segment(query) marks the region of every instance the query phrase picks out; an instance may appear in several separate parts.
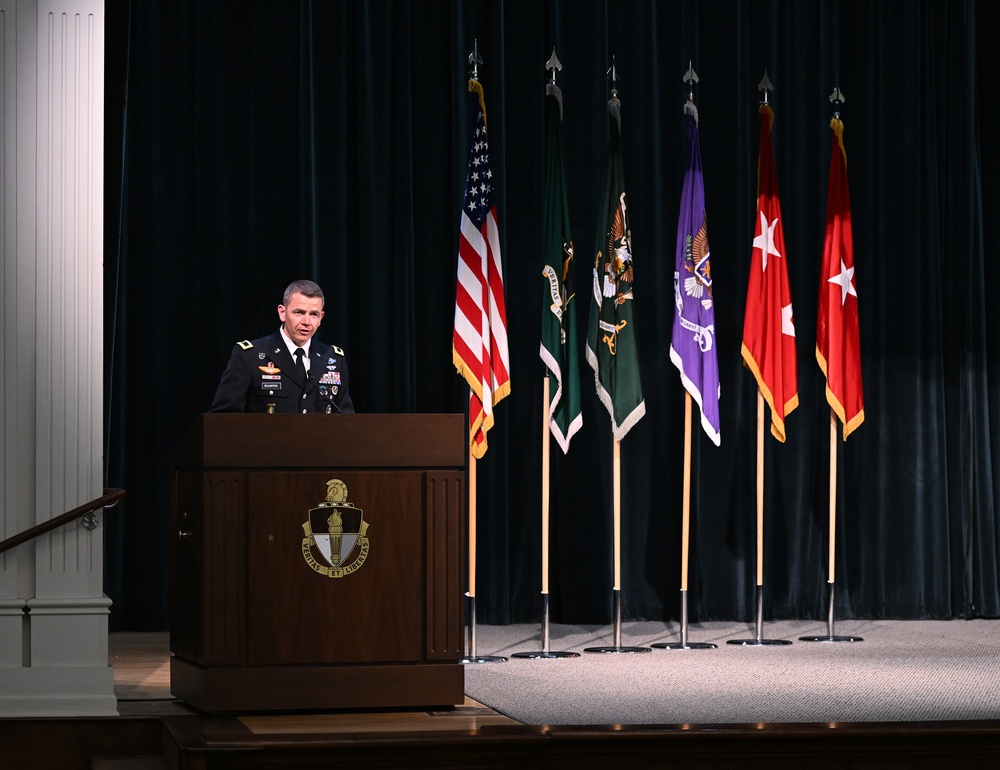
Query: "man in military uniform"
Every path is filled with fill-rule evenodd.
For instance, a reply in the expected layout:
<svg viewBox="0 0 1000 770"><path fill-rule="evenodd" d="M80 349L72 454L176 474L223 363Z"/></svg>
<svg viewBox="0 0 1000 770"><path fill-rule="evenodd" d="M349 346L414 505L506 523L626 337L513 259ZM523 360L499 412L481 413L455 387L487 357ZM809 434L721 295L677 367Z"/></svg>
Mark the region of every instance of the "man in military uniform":
<svg viewBox="0 0 1000 770"><path fill-rule="evenodd" d="M288 286L277 309L281 325L273 335L253 341L245 340L237 343L222 377L209 412L290 413L355 413L348 389L348 368L344 351L336 346L330 346L312 338L324 317L324 296L320 287L312 281L296 280Z"/></svg>

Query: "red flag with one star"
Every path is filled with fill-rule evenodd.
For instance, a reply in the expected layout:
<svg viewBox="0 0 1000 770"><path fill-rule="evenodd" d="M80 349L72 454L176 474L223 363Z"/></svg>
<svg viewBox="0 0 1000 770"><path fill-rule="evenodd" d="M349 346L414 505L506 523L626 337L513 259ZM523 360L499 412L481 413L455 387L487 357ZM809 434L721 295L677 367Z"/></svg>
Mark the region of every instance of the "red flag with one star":
<svg viewBox="0 0 1000 770"><path fill-rule="evenodd" d="M827 379L826 396L831 408L842 422L844 440L864 421L857 294L854 276L853 242L846 158L842 135L843 123L835 117L830 124L833 134L828 190L825 239L819 291L816 358Z"/></svg>
<svg viewBox="0 0 1000 770"><path fill-rule="evenodd" d="M780 206L771 137L773 113L767 103L760 106L760 148L759 153L757 214L744 323L742 353L745 365L754 375L761 393L771 410L771 434L783 443L786 437L785 418L798 406L795 334L782 228Z"/></svg>

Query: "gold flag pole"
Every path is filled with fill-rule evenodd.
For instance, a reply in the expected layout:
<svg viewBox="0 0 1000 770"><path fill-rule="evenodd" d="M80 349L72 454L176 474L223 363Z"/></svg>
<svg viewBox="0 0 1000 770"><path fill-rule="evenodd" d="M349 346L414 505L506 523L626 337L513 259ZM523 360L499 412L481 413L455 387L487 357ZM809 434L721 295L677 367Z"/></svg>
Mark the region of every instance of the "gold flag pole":
<svg viewBox="0 0 1000 770"><path fill-rule="evenodd" d="M682 503L681 542L680 615L680 643L656 643L651 647L663 649L715 649L717 645L709 643L688 643L688 584L689 562L690 500L691 479L692 405L693 400L690 392L685 389L684 456ZM693 68L693 64L689 59L689 67L683 78L683 82L687 83L689 87L685 111L694 105L694 84L700 81Z"/></svg>
<svg viewBox="0 0 1000 770"><path fill-rule="evenodd" d="M772 645L787 645L793 642L783 639L763 639L763 582L764 528L764 468L765 402L762 392L758 389L757 398L757 415L756 426L757 436L756 485L756 523L757 527L756 548L756 591L755 636L751 639L742 639L728 640L728 644L747 646Z"/></svg>
<svg viewBox="0 0 1000 770"><path fill-rule="evenodd" d="M477 652L476 630L477 626L476 613L476 543L477 533L476 524L477 518L476 514L477 496L476 459L472 452L470 443L468 483L469 491L468 578L468 590L467 594L469 610L468 629L468 653L467 657L460 659L460 663L481 663L504 662L508 659L501 656L480 656Z"/></svg>
<svg viewBox="0 0 1000 770"><path fill-rule="evenodd" d="M551 418L550 403L550 378L547 374L543 379L542 394L542 431L541 444L542 448L541 477L542 494L541 501L541 549L541 580L542 620L541 629L542 649L537 651L519 652L513 653L511 657L537 659L579 657L579 653L564 651L550 651L549 646L550 635L549 624L549 528L550 502L550 428L549 423Z"/></svg>
<svg viewBox="0 0 1000 770"><path fill-rule="evenodd" d="M613 442L613 559L614 563L613 574L613 644L609 646L602 646L585 648L584 652L611 653L628 653L651 652L651 647L631 646L622 646L621 575L621 476L620 441L614 437Z"/></svg>
<svg viewBox="0 0 1000 770"><path fill-rule="evenodd" d="M585 648L584 652L618 653L652 652L650 647L622 647L621 642L621 505L620 440L617 435L613 435L613 558L614 562L613 575L613 590L614 642L612 646L602 646ZM612 56L612 64L607 73L612 84L609 108L618 121L620 129L620 117L617 112L619 106L617 86L618 76L614 56ZM615 413L609 401L614 426Z"/></svg>
<svg viewBox="0 0 1000 770"><path fill-rule="evenodd" d="M764 519L764 468L765 464L764 449L765 414L763 394L758 389L756 430L757 434L756 491L756 531L757 535L756 548L756 585L759 590L763 585L763 567L764 545L763 535ZM757 629L759 637L761 628L759 613Z"/></svg>
<svg viewBox="0 0 1000 770"><path fill-rule="evenodd" d="M826 635L809 636L799 637L803 641L851 642L864 641L862 637L852 636L835 636L835 573L836 511L838 468L837 458L838 454L837 434L838 430L837 416L835 411L831 406L830 413L830 437L829 506L828 588L828 615ZM838 82L829 98L830 102L834 104L834 119L840 118L839 106L846 101Z"/></svg>
<svg viewBox="0 0 1000 770"><path fill-rule="evenodd" d="M469 511L468 562L469 567L468 582L469 589L467 593L469 610L469 655L459 660L460 663L506 662L507 658L499 656L478 656L477 651L476 630L477 626L476 615L476 543L477 499L476 458L472 451L472 438L470 434L468 483L469 493ZM478 81L478 65L484 62L478 51L478 41L476 38L473 51L468 57L470 80Z"/></svg>
<svg viewBox="0 0 1000 770"><path fill-rule="evenodd" d="M542 449L542 476L541 480L542 486L541 510L542 516L542 544L541 561L542 565L541 586L541 592L543 596L547 596L549 592L548 580L549 558L549 536L550 492L549 488L550 480L550 434L548 423L550 416L549 402L550 394L550 379L547 375L543 380L543 402ZM547 639L543 634L543 648L547 647Z"/></svg>
<svg viewBox="0 0 1000 770"><path fill-rule="evenodd" d="M835 594L834 590L835 578L836 511L838 467L837 435L838 429L837 417L835 412L831 407L830 412L830 437L829 448L830 452L829 471L829 529L828 538L829 542L828 553L828 608L827 635L804 636L799 639L803 641L824 642L850 642L863 641L863 637L851 636L835 636Z"/></svg>
<svg viewBox="0 0 1000 770"><path fill-rule="evenodd" d="M690 507L692 422L692 396L685 390L684 449L683 489L682 496L681 559L681 577L680 581L681 601L680 642L672 643L657 643L650 645L654 648L675 650L680 649L715 649L717 645L710 643L688 642L688 614L687 599L688 595Z"/></svg>
<svg viewBox="0 0 1000 770"><path fill-rule="evenodd" d="M756 542L755 633L754 638L741 640L728 640L728 644L751 646L764 645L781 645L792 644L790 640L777 639L767 640L763 639L763 583L764 561L764 469L765 401L760 382L758 382L756 432L757 441L756 480ZM758 90L763 93L762 105L768 105L768 92L774 88L765 69L763 78L758 85ZM758 171L758 184L760 183Z"/></svg>

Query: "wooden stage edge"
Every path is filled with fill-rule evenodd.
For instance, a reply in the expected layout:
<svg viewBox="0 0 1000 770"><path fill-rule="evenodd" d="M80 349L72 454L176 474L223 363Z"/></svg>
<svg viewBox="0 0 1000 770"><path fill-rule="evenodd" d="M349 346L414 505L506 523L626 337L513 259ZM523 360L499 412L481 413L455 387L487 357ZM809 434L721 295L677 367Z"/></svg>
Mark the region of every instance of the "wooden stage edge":
<svg viewBox="0 0 1000 770"><path fill-rule="evenodd" d="M170 696L170 662L168 634L111 634L109 659L114 668L120 717L57 719L0 719L0 764L14 768L92 768L99 770L208 770L212 768L325 768L349 764L358 767L591 767L786 768L807 766L821 768L983 768L1000 766L1000 722L823 723L559 726L521 724L470 698L450 709L368 709L298 713L204 714Z"/></svg>

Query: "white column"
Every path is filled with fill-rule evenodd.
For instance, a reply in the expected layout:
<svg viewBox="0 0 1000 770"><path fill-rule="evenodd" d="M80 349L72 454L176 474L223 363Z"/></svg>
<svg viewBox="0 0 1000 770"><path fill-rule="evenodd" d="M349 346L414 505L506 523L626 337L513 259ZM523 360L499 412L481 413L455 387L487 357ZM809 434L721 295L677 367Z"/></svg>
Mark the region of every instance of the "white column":
<svg viewBox="0 0 1000 770"><path fill-rule="evenodd" d="M2 256L0 279L0 316L3 320L0 389L0 464L3 476L0 497L0 540L99 497L102 492L103 228L104 0L0 0L0 117L0 225ZM99 527L90 531L79 520L0 555L0 716L114 715L113 672L107 660L107 618L110 602L103 593L103 513L98 514Z"/></svg>

